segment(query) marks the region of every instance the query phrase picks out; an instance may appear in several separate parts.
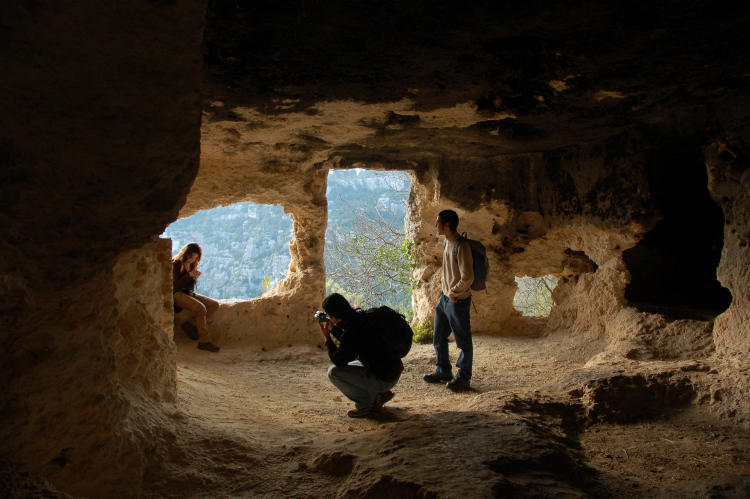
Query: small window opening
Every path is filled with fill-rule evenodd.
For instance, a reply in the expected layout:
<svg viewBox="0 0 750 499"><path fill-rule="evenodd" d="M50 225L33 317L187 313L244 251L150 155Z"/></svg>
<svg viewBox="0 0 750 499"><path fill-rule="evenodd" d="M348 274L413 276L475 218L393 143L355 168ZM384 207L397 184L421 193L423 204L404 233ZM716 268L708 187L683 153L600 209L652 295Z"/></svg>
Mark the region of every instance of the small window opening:
<svg viewBox="0 0 750 499"><path fill-rule="evenodd" d="M167 227L162 237L172 239L172 250L173 258L187 242L198 242L203 250L203 256L198 268L202 273L196 284L196 292L215 299L249 299L261 296L265 292L271 289L286 276L291 259L289 244L293 236L291 216L283 212L283 208L278 205L261 205L250 202L244 202L222 207L199 211L193 215L176 221Z"/></svg>
<svg viewBox="0 0 750 499"><path fill-rule="evenodd" d="M405 172L393 171L376 171L357 168L348 170L337 170L329 172L327 193L329 213L325 255L327 293L337 292L343 294L354 306L371 307L386 305L398 310L409 318L413 316L411 296L416 283L412 276L416 263L412 241L406 239L405 220L410 182L410 176Z"/></svg>
<svg viewBox="0 0 750 499"><path fill-rule="evenodd" d="M513 301L514 308L521 312L523 316L530 317L548 317L553 306L552 293L558 282L558 278L552 275L548 275L536 278L527 276L515 278L518 288Z"/></svg>

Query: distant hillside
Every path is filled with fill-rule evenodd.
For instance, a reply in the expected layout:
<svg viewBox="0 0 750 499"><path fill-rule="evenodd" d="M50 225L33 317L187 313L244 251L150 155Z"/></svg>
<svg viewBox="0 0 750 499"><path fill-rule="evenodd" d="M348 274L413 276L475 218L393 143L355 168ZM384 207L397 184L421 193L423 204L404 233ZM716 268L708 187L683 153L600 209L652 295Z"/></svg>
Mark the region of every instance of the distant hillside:
<svg viewBox="0 0 750 499"><path fill-rule="evenodd" d="M270 276L274 285L286 276L290 258L288 245L292 237L292 218L283 212L282 207L277 205L259 205L248 202L201 211L189 217L176 221L168 227L162 237L171 238L173 243L173 257L185 243L194 241L200 243L205 253L199 268L203 273L198 281L196 292L219 299L247 299L262 295L261 283L265 276ZM408 176L403 173L384 173L357 169L331 172L328 179L329 225L348 229L351 225L351 213L347 205L378 202L390 205L403 216L405 212L405 197L394 194L394 187L402 192L408 190Z"/></svg>
<svg viewBox="0 0 750 499"><path fill-rule="evenodd" d="M202 246L204 255L199 268L203 274L198 280L196 292L219 299L255 297L261 295L261 283L265 275L269 275L276 282L285 277L290 260L288 244L292 236L292 218L283 212L282 206L258 205L251 203L239 203L234 205L200 211L192 216L175 222L168 227L163 237L171 238L173 243L172 252L175 256L183 245L194 240Z"/></svg>

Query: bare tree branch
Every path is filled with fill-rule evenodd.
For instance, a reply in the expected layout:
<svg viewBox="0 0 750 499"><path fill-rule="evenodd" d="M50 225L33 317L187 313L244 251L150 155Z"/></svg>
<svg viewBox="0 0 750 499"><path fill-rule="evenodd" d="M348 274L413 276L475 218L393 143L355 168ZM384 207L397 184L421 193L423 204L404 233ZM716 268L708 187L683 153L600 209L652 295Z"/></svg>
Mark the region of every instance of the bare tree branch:
<svg viewBox="0 0 750 499"><path fill-rule="evenodd" d="M405 241L404 214L397 211L394 207L405 206L409 191L396 188L397 184L403 186L405 182L394 179L392 173L385 177L390 195L387 202L372 196L355 205L349 203L339 196L339 200L345 204L352 217L347 230L341 227L330 227L326 247L326 263L330 292L338 289L352 294L365 305L372 306L384 304L409 311L411 306L411 290L415 285L412 276L415 260L412 254L413 245Z"/></svg>

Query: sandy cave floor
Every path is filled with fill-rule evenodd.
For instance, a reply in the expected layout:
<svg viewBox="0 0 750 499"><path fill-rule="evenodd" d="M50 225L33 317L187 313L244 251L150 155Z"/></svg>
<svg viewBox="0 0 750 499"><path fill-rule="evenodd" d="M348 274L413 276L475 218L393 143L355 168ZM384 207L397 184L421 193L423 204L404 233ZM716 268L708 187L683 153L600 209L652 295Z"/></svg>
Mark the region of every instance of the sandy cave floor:
<svg viewBox="0 0 750 499"><path fill-rule="evenodd" d="M204 352L176 333L179 411L172 415L176 425L169 459L158 469L149 471L145 478L146 497L194 498L275 497L323 498L328 497L504 497L507 490L545 490L537 497L586 497L581 490L593 497L672 497L676 486L697 493L701 484L726 475L750 475L750 432L720 423L704 410L690 408L663 414L659 418L628 425L602 424L576 430L574 439L527 427L525 420L554 419L527 413L513 419L494 408L500 398L527 393L557 379L561 374L580 367L602 347L595 343L570 344L559 337L523 338L475 336L475 369L472 393L454 394L440 385L427 385L420 376L433 369L434 353L431 345L415 345L405 361L406 368L393 399L379 415L364 419L350 419L344 413L354 406L327 381L326 370L330 363L324 350L311 346L290 347L268 352L247 348L224 348L217 355ZM547 452L555 455L562 440L571 450L571 459L558 467L556 477L575 475L571 486L543 473L511 477L512 487L493 465L508 458L532 461ZM451 344L451 357L455 361L456 351Z"/></svg>

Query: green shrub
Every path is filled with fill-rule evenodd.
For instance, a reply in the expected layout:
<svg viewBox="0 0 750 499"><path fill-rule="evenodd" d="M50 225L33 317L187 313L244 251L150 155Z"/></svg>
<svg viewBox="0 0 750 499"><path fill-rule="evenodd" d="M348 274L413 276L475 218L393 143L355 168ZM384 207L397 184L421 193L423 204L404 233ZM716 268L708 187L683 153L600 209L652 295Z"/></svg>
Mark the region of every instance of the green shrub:
<svg viewBox="0 0 750 499"><path fill-rule="evenodd" d="M271 290L273 282L271 276L265 276L261 282L261 284L262 294L266 294L267 292Z"/></svg>
<svg viewBox="0 0 750 499"><path fill-rule="evenodd" d="M433 326L431 322L425 322L420 324L413 328L414 333L413 340L415 343L424 344L428 344L432 343L433 339Z"/></svg>

